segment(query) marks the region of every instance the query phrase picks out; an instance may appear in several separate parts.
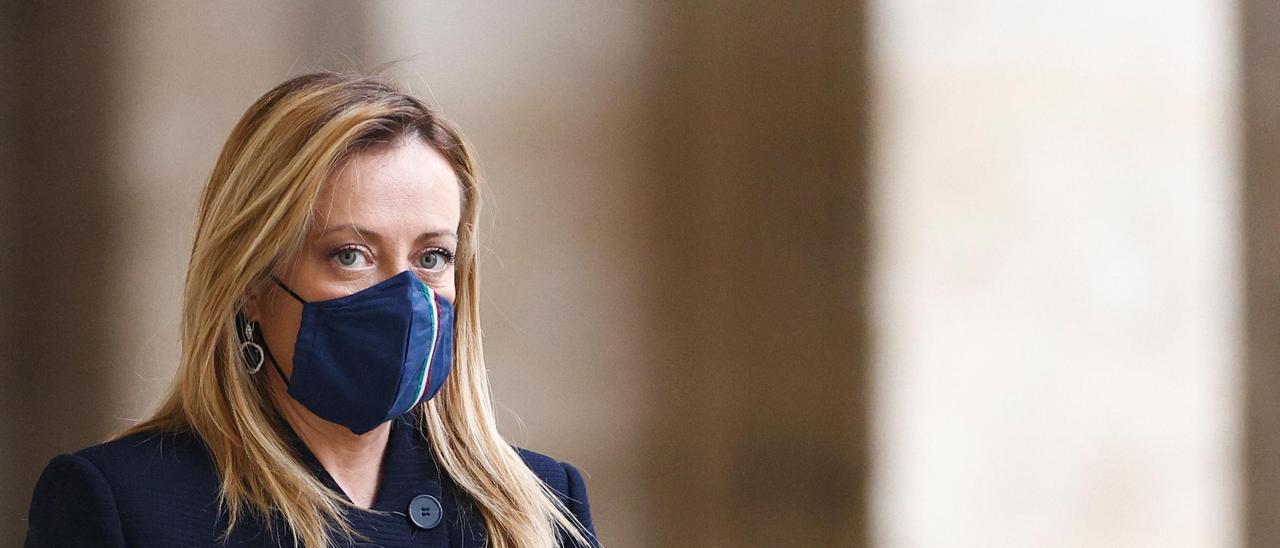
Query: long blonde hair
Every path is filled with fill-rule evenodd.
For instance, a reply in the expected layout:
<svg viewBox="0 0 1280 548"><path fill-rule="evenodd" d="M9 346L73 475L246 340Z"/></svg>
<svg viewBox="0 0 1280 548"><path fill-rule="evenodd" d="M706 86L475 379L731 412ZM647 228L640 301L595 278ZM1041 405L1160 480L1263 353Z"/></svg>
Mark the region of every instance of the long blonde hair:
<svg viewBox="0 0 1280 548"><path fill-rule="evenodd" d="M270 529L273 515L282 517L294 541L310 548L328 546L328 533L334 526L349 538L356 533L343 514L351 504L314 477L288 446L262 377L249 375L241 361L234 319L249 290L263 284L274 267L300 249L313 219L313 207L325 181L356 152L403 137L419 137L442 153L451 163L463 189L456 259L456 329L454 370L437 396L414 409L439 465L479 508L492 548L555 546L560 533L586 545L580 523L497 432L482 349L477 294L477 223L480 206L480 179L468 145L454 126L417 99L379 77L319 72L292 78L258 98L234 127L202 192L198 208L194 242L186 279L180 330L182 355L174 381L154 415L119 435L156 431L191 431L207 446L220 478L220 502L229 514L228 534L244 516L256 516Z"/></svg>

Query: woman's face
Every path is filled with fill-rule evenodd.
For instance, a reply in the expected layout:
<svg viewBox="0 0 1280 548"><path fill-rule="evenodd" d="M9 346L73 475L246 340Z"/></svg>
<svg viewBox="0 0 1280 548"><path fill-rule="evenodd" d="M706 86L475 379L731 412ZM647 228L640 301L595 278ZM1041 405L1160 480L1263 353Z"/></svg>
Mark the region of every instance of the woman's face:
<svg viewBox="0 0 1280 548"><path fill-rule="evenodd" d="M373 285L409 269L434 290L452 302L455 297L453 254L457 253L457 229L460 218L460 184L446 157L420 139L412 138L357 154L325 185L318 199L313 226L300 253L286 261L275 274L281 281L308 302L342 297ZM301 318L302 305L273 282L249 297L245 312L249 320L260 322L262 332L281 368L291 375L294 346Z"/></svg>

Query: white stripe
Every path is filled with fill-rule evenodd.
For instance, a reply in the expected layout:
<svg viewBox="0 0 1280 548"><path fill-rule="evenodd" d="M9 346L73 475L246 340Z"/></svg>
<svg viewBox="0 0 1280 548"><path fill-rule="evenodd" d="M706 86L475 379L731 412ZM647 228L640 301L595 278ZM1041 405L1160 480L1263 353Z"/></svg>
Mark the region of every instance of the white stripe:
<svg viewBox="0 0 1280 548"><path fill-rule="evenodd" d="M433 361L436 344L440 335L438 326L439 322L439 313L437 304L432 289L424 284L423 286L426 290L428 299L430 301L432 309L432 332L433 336L428 356L424 364L426 369L423 374L419 389L413 401L416 403L421 399L430 380L431 365Z"/></svg>

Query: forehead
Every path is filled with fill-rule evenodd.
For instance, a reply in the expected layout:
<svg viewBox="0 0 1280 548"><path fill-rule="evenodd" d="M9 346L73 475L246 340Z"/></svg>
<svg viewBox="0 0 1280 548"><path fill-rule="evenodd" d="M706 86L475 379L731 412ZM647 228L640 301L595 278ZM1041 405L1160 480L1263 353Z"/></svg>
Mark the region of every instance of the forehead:
<svg viewBox="0 0 1280 548"><path fill-rule="evenodd" d="M381 232L392 233L398 232L455 231L459 222L461 190L457 176L449 162L438 150L419 139L406 139L355 154L323 187L316 203L316 225L313 231L322 231L326 226L347 223L376 228Z"/></svg>

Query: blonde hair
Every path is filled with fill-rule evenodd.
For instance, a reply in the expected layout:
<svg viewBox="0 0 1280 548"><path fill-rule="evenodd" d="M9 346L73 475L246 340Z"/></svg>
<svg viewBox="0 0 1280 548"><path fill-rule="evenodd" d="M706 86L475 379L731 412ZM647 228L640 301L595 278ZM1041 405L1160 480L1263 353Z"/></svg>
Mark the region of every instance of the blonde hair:
<svg viewBox="0 0 1280 548"><path fill-rule="evenodd" d="M469 147L455 127L417 99L378 77L319 72L292 78L258 98L233 128L202 192L198 208L194 242L186 279L180 330L182 357L173 383L153 416L118 435L152 431L191 431L207 446L220 478L220 503L229 513L228 534L244 516L256 516L270 530L275 515L283 519L296 545L326 547L333 526L348 538L358 535L343 514L351 503L318 481L290 449L261 376L250 376L241 361L234 319L250 289L257 287L280 262L300 249L313 219L313 207L324 183L355 153L402 137L418 137L448 158L463 188L456 258L456 321L454 369L438 395L414 409L440 467L474 502L485 523L490 547L555 547L562 532L585 545L587 532L554 492L533 473L497 430L482 351L477 292L477 223L480 206L480 180Z"/></svg>

